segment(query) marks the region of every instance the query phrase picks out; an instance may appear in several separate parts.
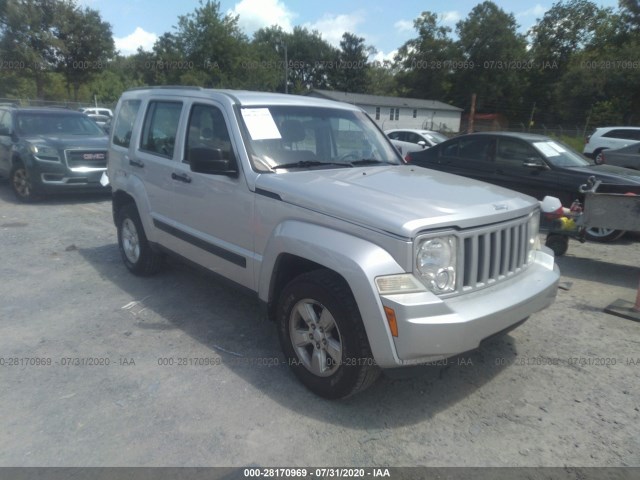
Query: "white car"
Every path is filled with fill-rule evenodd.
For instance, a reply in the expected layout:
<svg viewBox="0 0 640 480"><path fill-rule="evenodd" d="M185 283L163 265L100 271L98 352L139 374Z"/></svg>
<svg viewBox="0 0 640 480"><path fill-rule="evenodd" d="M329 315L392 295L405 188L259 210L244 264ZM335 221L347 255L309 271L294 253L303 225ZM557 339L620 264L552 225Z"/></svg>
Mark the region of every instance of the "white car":
<svg viewBox="0 0 640 480"><path fill-rule="evenodd" d="M414 129L394 129L385 131L385 133L400 152L403 155L410 152L419 151L445 141L449 138L444 135L435 131Z"/></svg>
<svg viewBox="0 0 640 480"><path fill-rule="evenodd" d="M80 108L79 111L88 115L99 115L106 116L110 118L113 118L113 113L111 109L105 108L99 108L90 107L86 108Z"/></svg>
<svg viewBox="0 0 640 480"><path fill-rule="evenodd" d="M640 141L640 127L605 127L601 128L597 128L593 134L588 137L583 152L584 155L595 160L597 164L603 163L600 154L603 150L610 149L616 149L624 147L632 143Z"/></svg>

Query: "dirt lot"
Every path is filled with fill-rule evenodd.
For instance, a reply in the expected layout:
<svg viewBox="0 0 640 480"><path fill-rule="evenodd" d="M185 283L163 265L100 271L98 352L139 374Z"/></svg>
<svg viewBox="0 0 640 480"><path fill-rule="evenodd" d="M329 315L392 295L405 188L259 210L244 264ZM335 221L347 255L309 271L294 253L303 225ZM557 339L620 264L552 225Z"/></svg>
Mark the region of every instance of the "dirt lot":
<svg viewBox="0 0 640 480"><path fill-rule="evenodd" d="M142 279L129 275L120 260L108 197L55 198L35 205L16 204L5 182L0 187L0 243L1 247L0 328L0 466L214 466L269 465L286 466L640 466L640 323L602 313L603 308L618 298L634 300L640 274L639 237L629 235L612 245L571 243L568 254L558 261L569 290L560 290L556 303L505 337L489 342L479 351L442 367L424 367L414 379L382 379L365 393L342 402L324 401L305 391L284 365L274 365L281 357L274 326L265 320L251 295L176 262L156 278ZM73 365L78 359L92 359L92 365Z"/></svg>

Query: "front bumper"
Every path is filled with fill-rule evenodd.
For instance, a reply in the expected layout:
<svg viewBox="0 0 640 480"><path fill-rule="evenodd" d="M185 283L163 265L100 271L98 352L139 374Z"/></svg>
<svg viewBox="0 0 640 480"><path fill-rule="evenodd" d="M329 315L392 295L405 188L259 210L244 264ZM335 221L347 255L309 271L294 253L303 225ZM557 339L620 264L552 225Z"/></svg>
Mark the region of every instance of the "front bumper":
<svg viewBox="0 0 640 480"><path fill-rule="evenodd" d="M442 299L429 292L389 295L381 296L382 305L394 309L398 327L398 336L393 338L398 360L396 365L379 365L384 368L412 365L443 359L478 348L482 340L510 327L552 304L556 296L560 273L551 256L544 251L538 251L534 262L523 272L509 280L488 288L446 299Z"/></svg>
<svg viewBox="0 0 640 480"><path fill-rule="evenodd" d="M100 182L101 177L106 168L96 168L86 167L70 168L63 163L49 162L41 162L33 161L29 172L34 189L40 193L51 193L69 191L82 191L105 192L109 192L109 186L103 186Z"/></svg>

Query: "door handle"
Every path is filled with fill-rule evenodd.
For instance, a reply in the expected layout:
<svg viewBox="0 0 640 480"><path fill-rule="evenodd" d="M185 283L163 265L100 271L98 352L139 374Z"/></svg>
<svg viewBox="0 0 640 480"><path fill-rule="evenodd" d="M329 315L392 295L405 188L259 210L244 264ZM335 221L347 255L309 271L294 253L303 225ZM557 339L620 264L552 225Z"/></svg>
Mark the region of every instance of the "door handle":
<svg viewBox="0 0 640 480"><path fill-rule="evenodd" d="M190 177L186 174L180 174L172 173L171 176L172 179L186 183L191 183L191 177Z"/></svg>
<svg viewBox="0 0 640 480"><path fill-rule="evenodd" d="M140 168L144 168L144 164L142 161L134 159L129 159L129 165L134 166Z"/></svg>

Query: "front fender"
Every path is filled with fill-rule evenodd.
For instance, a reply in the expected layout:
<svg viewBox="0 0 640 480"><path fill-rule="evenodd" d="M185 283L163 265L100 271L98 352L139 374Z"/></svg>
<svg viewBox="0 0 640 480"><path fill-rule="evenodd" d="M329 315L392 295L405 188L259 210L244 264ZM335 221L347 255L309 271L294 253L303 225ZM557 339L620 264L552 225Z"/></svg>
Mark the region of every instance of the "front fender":
<svg viewBox="0 0 640 480"><path fill-rule="evenodd" d="M271 285L275 278L274 272L279 257L284 254L294 255L316 263L336 272L344 278L350 287L360 312L374 358L380 366L397 365L398 359L379 295L374 281L377 276L404 273L401 267L386 250L366 240L345 233L320 226L299 221L291 220L282 223L275 229L266 246L259 273L258 284L258 294L261 300L270 302Z"/></svg>

